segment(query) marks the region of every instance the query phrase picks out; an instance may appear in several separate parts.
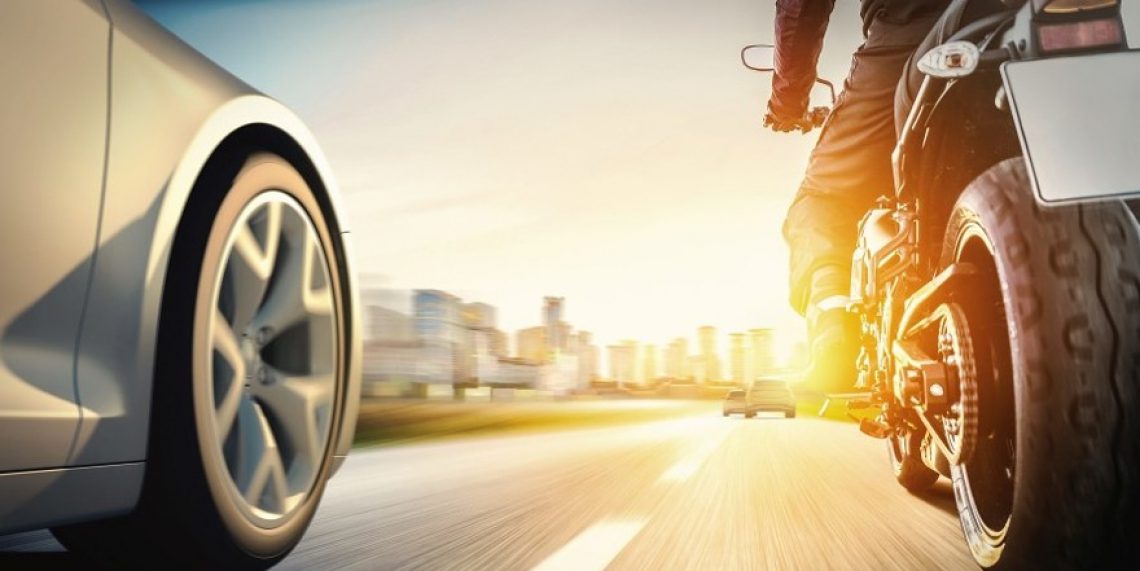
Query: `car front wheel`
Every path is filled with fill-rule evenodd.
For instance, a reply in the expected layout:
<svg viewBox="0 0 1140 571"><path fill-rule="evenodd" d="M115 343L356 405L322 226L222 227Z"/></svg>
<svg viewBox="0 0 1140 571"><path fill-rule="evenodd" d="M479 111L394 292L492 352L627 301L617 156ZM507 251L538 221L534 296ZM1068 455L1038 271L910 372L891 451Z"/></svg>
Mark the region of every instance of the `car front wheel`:
<svg viewBox="0 0 1140 571"><path fill-rule="evenodd" d="M313 515L330 474L334 430L343 413L346 338L342 284L331 233L313 191L296 169L278 155L255 154L229 173L204 173L184 216L172 253L158 340L147 473L138 508L128 516L52 530L65 546L119 567L158 568L175 552L182 568L262 569L279 562L299 542ZM210 181L225 191L200 187Z"/></svg>

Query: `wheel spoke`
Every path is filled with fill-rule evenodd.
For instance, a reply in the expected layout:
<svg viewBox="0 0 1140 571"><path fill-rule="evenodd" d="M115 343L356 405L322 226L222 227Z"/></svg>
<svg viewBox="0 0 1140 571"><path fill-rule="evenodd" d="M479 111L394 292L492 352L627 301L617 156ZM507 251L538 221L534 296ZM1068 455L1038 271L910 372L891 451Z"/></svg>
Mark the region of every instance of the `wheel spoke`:
<svg viewBox="0 0 1140 571"><path fill-rule="evenodd" d="M213 347L216 353L227 365L230 373L228 379L219 379L223 371L216 366L213 367L215 399L216 432L219 443L223 443L229 434L238 413L238 408L245 380L245 365L238 339L220 311L216 311L212 328Z"/></svg>
<svg viewBox="0 0 1140 571"><path fill-rule="evenodd" d="M249 398L242 398L239 415L240 435L235 483L242 495L251 505L274 511L283 511L288 493L285 472L277 442L269 422L260 406Z"/></svg>
<svg viewBox="0 0 1140 571"><path fill-rule="evenodd" d="M268 339L272 340L275 336L302 322L316 318L327 318L333 314L334 305L324 260L320 252L316 237L306 225L293 231L294 237L287 246L287 254L275 269L276 273L265 300L253 321L255 328L270 331ZM293 230L287 227L285 233Z"/></svg>
<svg viewBox="0 0 1140 571"><path fill-rule="evenodd" d="M259 392L259 398L276 419L280 419L280 432L277 436L288 444L302 462L314 469L319 465L324 448L333 397L334 380L331 373L300 376L290 376L278 371L271 371L273 380L270 386Z"/></svg>
<svg viewBox="0 0 1140 571"><path fill-rule="evenodd" d="M261 305L273 275L281 239L281 205L277 203L268 203L257 218L242 225L235 236L232 253L227 264L227 276L230 287L229 293L232 297L233 323L235 327L242 328L249 324Z"/></svg>

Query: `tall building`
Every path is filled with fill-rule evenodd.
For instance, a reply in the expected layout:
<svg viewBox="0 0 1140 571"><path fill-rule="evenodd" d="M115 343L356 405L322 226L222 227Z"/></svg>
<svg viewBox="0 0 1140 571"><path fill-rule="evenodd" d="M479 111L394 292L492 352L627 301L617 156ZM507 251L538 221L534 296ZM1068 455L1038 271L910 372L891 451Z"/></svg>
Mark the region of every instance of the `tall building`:
<svg viewBox="0 0 1140 571"><path fill-rule="evenodd" d="M665 376L671 380L678 381L691 379L691 375L689 366L688 341L684 338L676 338L666 347L665 362Z"/></svg>
<svg viewBox="0 0 1140 571"><path fill-rule="evenodd" d="M626 340L617 345L608 346L609 355L610 375L620 388L636 382L636 368L637 342Z"/></svg>
<svg viewBox="0 0 1140 571"><path fill-rule="evenodd" d="M578 387L584 389L589 388L591 384L598 375L598 350L596 346L592 344L592 336L590 332L580 331L576 335L576 351L579 358L579 370Z"/></svg>
<svg viewBox="0 0 1140 571"><path fill-rule="evenodd" d="M468 328L488 329L492 329L496 327L496 311L495 307L485 303L480 302L464 303L459 306L459 310L462 321Z"/></svg>
<svg viewBox="0 0 1140 571"><path fill-rule="evenodd" d="M466 330L460 322L459 308L460 302L459 298L449 293L438 290L415 290L413 297L413 316L416 333L423 343L423 358L424 362L422 380L428 383L453 383L457 381L465 381L469 376L467 356L470 352Z"/></svg>
<svg viewBox="0 0 1140 571"><path fill-rule="evenodd" d="M703 369L702 376L705 382L715 382L721 380L721 366L720 359L717 353L717 344L716 331L715 327L709 326L703 326L698 329L698 336Z"/></svg>
<svg viewBox="0 0 1140 571"><path fill-rule="evenodd" d="M509 339L506 333L498 329L493 329L491 335L491 354L496 357L501 358L509 357Z"/></svg>
<svg viewBox="0 0 1140 571"><path fill-rule="evenodd" d="M545 363L549 358L550 353L547 338L548 328L544 326L537 326L518 331L517 340L517 357L528 362L539 363Z"/></svg>
<svg viewBox="0 0 1140 571"><path fill-rule="evenodd" d="M416 332L419 336L445 339L449 341L457 340L459 333L460 318L459 311L460 302L459 298L449 293L438 290L415 290L413 298L413 314Z"/></svg>
<svg viewBox="0 0 1140 571"><path fill-rule="evenodd" d="M748 383L747 368L748 363L745 345L745 334L741 333L730 333L730 359L731 377L734 382L742 385Z"/></svg>
<svg viewBox="0 0 1140 571"><path fill-rule="evenodd" d="M563 319L564 301L563 297L546 296L544 300L543 315L543 325L548 329L547 336L547 342L551 351L567 352L568 348L570 327Z"/></svg>
<svg viewBox="0 0 1140 571"><path fill-rule="evenodd" d="M778 368L775 347L775 330L768 328L757 328L750 330L752 361L752 378L755 379L771 372Z"/></svg>
<svg viewBox="0 0 1140 571"><path fill-rule="evenodd" d="M653 382L657 377L657 355L656 346L652 344L648 344L644 346L642 357L643 362L642 371L642 382L648 384Z"/></svg>
<svg viewBox="0 0 1140 571"><path fill-rule="evenodd" d="M705 358L699 355L693 355L687 358L689 362L688 370L690 371L692 382L699 385L708 382L709 380L706 376L706 370L707 370Z"/></svg>

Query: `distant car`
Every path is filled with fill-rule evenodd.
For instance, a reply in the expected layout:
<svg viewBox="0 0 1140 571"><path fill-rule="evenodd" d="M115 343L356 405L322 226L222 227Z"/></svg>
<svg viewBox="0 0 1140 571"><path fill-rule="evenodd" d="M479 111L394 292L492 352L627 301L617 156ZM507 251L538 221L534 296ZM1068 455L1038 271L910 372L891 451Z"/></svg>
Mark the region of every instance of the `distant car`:
<svg viewBox="0 0 1140 571"><path fill-rule="evenodd" d="M6 87L0 107L0 277L0 534L48 527L66 548L115 568L255 569L273 566L297 544L312 518L328 479L343 462L352 442L360 390L361 337L348 231L328 166L308 129L287 108L243 83L188 47L125 0L87 0L66 2L0 2L0 60ZM308 70L283 61L267 63L306 77Z"/></svg>
<svg viewBox="0 0 1140 571"><path fill-rule="evenodd" d="M794 418L796 414L795 404L795 398L787 382L779 379L762 379L754 381L747 394L745 400L746 409L745 413L746 417L752 417L756 412L765 411L772 411L783 412L786 418Z"/></svg>
<svg viewBox="0 0 1140 571"><path fill-rule="evenodd" d="M722 416L726 417L734 413L739 413L749 418L754 415L748 411L746 400L746 393L744 390L736 389L728 392L726 395L723 403Z"/></svg>

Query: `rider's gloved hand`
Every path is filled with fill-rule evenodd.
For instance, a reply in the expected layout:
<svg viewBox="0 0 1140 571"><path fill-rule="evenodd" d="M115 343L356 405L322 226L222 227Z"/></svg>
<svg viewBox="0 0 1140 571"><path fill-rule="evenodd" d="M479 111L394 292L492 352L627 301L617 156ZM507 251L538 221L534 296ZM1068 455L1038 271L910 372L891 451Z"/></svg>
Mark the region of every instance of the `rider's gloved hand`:
<svg viewBox="0 0 1140 571"><path fill-rule="evenodd" d="M798 114L790 114L781 111L780 106L774 105L772 101L769 101L766 113L764 119L764 127L769 128L776 132L789 132L798 130L803 133L807 133L811 131L813 127L813 122L809 113L805 112L801 112Z"/></svg>

